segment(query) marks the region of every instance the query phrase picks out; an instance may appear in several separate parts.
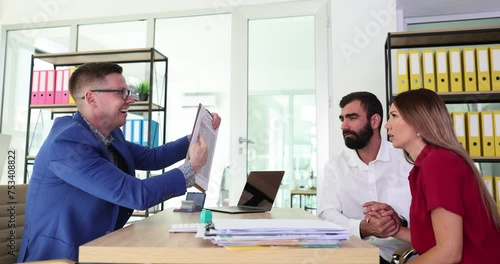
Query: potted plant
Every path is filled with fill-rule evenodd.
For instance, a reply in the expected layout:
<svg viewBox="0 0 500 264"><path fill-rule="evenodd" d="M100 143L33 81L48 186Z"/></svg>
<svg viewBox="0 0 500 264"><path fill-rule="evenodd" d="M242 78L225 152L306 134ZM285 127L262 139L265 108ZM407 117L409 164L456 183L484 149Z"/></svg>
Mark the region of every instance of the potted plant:
<svg viewBox="0 0 500 264"><path fill-rule="evenodd" d="M137 86L137 91L139 95L139 100L142 101L147 101L149 96L150 88L149 82L145 81L141 81Z"/></svg>

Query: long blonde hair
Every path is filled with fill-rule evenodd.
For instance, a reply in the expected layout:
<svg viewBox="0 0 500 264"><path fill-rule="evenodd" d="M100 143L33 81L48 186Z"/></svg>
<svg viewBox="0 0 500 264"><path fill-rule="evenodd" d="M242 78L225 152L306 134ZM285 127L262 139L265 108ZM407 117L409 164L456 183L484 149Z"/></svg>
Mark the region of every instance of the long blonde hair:
<svg viewBox="0 0 500 264"><path fill-rule="evenodd" d="M473 174L478 184L482 199L488 214L494 222L498 230L500 230L500 215L496 204L486 186L479 171L465 149L460 144L454 132L453 125L449 114L445 104L441 97L431 90L425 89L418 89L401 93L394 98L393 103L398 110L405 122L418 129L421 137L426 144L446 149L454 153L467 163ZM404 151L406 158L413 163L413 161L408 152Z"/></svg>

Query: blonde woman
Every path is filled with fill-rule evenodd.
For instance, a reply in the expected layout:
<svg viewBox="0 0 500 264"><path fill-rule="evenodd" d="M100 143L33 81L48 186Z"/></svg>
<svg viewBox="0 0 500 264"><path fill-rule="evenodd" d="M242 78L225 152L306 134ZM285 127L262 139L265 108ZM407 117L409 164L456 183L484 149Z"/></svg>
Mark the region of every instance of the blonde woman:
<svg viewBox="0 0 500 264"><path fill-rule="evenodd" d="M500 263L500 216L496 205L472 160L457 140L450 117L444 102L435 92L425 89L420 89L401 93L394 100L389 111L389 119L385 126L394 147L404 149L406 158L415 165L408 176L412 198L410 213L411 229L402 227L394 237L410 242L419 255L412 263ZM392 209L388 204L370 203L365 211L367 217L377 217L389 214Z"/></svg>

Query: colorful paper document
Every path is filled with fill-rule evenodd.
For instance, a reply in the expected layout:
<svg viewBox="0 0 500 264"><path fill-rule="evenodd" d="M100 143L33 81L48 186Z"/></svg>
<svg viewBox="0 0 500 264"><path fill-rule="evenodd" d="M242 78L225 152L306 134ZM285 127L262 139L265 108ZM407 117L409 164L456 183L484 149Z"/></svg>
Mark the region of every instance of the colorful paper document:
<svg viewBox="0 0 500 264"><path fill-rule="evenodd" d="M202 237L209 240L216 245L227 247L242 246L290 246L313 247L340 247L340 241L348 239L349 235L346 229L339 226L333 223L317 219L217 219L216 217L211 225L207 225L204 232L198 232L197 237Z"/></svg>

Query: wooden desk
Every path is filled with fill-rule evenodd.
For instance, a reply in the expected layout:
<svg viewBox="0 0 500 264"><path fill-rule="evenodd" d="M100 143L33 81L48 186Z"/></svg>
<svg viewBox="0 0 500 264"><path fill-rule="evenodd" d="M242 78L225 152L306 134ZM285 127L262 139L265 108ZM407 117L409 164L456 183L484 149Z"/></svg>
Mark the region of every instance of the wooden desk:
<svg viewBox="0 0 500 264"><path fill-rule="evenodd" d="M268 247L233 250L213 245L210 241L199 238L194 238L194 233L168 233L169 225L173 223L190 223L199 221L199 213L174 213L171 208L116 231L83 245L79 249L79 263L232 263L351 263L379 263L379 249L366 242L354 237L341 243L341 248L330 248ZM274 219L278 218L287 219L309 219L317 217L301 209L295 208L275 208L270 212L264 213L238 214L234 215L214 212L213 218L257 218Z"/></svg>

